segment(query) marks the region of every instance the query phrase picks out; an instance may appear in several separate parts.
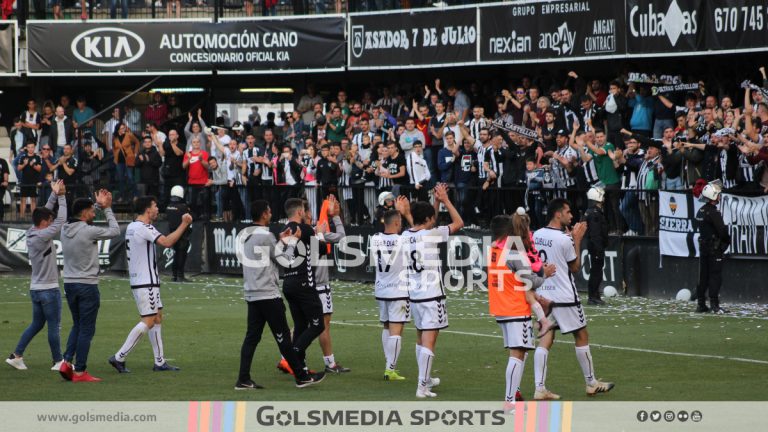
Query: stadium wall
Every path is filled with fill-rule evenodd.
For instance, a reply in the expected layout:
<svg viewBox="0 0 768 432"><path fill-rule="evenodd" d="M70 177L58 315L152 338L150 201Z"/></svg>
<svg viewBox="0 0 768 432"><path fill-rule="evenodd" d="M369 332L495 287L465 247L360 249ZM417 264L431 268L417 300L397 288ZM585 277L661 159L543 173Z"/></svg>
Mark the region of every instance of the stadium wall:
<svg viewBox="0 0 768 432"><path fill-rule="evenodd" d="M685 288L695 292L698 279L698 258L668 257L659 255L658 238L629 238L612 238L606 252L603 287L612 286L625 295L659 298L674 298L679 290ZM242 275L242 269L236 254L236 235L247 225L227 223L209 223L202 226L194 225L192 233L186 269L189 274L203 273L229 275ZM475 290L484 285L484 271L483 241L489 232L465 230L462 235L454 237L441 251L448 287L473 286ZM768 295L768 267L764 258L731 258L724 265L722 300L736 302L764 302ZM10 224L0 227L0 271L27 272L29 268L23 236L29 225ZM369 264L367 253L362 263L351 265L343 259L353 257L342 247L335 245L332 258L331 278L352 281L374 282L375 268ZM102 267L117 272L125 272L127 268L123 243L126 224L121 224L121 236L100 245ZM348 247L367 250L368 240L373 233L372 228L348 226L346 232L348 237L358 236ZM588 251L582 250L582 269L575 275L578 290L585 290L590 271ZM158 265L162 272L169 272L173 261L173 250L158 246ZM167 232L167 223L161 221L156 225L161 232ZM61 260L60 244L56 240L57 252ZM271 229L277 233L281 227L275 224Z"/></svg>

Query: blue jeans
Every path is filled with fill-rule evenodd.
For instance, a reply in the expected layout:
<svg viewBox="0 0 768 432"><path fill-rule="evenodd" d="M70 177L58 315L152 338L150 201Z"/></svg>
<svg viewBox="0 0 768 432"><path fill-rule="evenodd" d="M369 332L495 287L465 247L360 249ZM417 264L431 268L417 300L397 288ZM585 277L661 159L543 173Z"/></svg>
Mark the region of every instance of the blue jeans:
<svg viewBox="0 0 768 432"><path fill-rule="evenodd" d="M30 290L30 297L32 301L32 305L33 315L32 322L25 330L22 335L14 352L19 356L23 356L25 349L37 333L47 324L48 328L48 340L53 361L58 363L62 358L59 333L60 326L62 301L59 288L39 290Z"/></svg>
<svg viewBox="0 0 768 432"><path fill-rule="evenodd" d="M251 220L251 208L249 200L248 188L245 186L238 186L238 191L241 203L244 209L244 219Z"/></svg>
<svg viewBox="0 0 768 432"><path fill-rule="evenodd" d="M674 120L670 119L656 119L654 123L653 130L653 138L661 139L665 128L676 126Z"/></svg>
<svg viewBox="0 0 768 432"><path fill-rule="evenodd" d="M110 19L116 19L116 15L117 3L120 2L121 6L121 16L124 20L128 18L128 0L110 0Z"/></svg>
<svg viewBox="0 0 768 432"><path fill-rule="evenodd" d="M620 203L620 211L630 230L642 235L643 229L643 224L639 209L638 194L636 191L624 191L624 196Z"/></svg>
<svg viewBox="0 0 768 432"><path fill-rule="evenodd" d="M664 184L665 186L665 190L674 191L683 189L683 184L681 176L676 178L668 178L666 179Z"/></svg>
<svg viewBox="0 0 768 432"><path fill-rule="evenodd" d="M136 188L133 175L133 167L130 167L123 163L116 164L117 174L117 181L119 185L120 197L121 200L131 200L136 194Z"/></svg>
<svg viewBox="0 0 768 432"><path fill-rule="evenodd" d="M97 285L93 284L71 283L65 283L64 288L67 302L72 315L73 325L67 343L63 358L71 363L76 357L75 371L82 372L86 370L88 354L90 349L91 342L95 334L96 321L100 304L100 293Z"/></svg>

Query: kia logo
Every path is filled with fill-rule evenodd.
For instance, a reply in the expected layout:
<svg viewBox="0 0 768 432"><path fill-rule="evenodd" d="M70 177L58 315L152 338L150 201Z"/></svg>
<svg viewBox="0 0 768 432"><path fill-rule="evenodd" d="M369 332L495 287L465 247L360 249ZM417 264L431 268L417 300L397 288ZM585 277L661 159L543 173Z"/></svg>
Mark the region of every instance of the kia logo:
<svg viewBox="0 0 768 432"><path fill-rule="evenodd" d="M141 57L145 50L144 41L135 33L121 28L111 27L100 27L83 32L74 39L71 45L71 50L75 57L84 63L94 66L105 67L116 67L132 63Z"/></svg>

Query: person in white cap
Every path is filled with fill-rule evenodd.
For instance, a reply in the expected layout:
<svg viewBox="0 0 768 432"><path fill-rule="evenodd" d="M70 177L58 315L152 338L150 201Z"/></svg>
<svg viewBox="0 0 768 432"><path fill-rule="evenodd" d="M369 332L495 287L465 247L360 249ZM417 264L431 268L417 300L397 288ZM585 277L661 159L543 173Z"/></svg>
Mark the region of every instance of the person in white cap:
<svg viewBox="0 0 768 432"><path fill-rule="evenodd" d="M383 217L386 212L395 208L395 197L393 193L388 191L385 191L380 193L377 200L378 206L376 207L373 225L374 225L374 232L384 232L384 225Z"/></svg>
<svg viewBox="0 0 768 432"><path fill-rule="evenodd" d="M172 188L170 201L166 209L166 214L170 231L173 232L182 224L182 216L189 212L189 208L184 199L184 187L177 185ZM179 240L173 246L174 253L172 265L173 277L173 282L192 282L185 278L184 272L187 255L189 249L191 232L191 225L184 232Z"/></svg>
<svg viewBox="0 0 768 432"><path fill-rule="evenodd" d="M594 186L587 191L588 208L584 215L584 221L587 222L587 231L586 233L587 247L590 257L590 273L588 281L588 305L603 305L606 303L601 299L599 289L603 279L603 271L605 260L605 251L608 245L608 222L605 216L603 207L605 192L603 188L598 186Z"/></svg>

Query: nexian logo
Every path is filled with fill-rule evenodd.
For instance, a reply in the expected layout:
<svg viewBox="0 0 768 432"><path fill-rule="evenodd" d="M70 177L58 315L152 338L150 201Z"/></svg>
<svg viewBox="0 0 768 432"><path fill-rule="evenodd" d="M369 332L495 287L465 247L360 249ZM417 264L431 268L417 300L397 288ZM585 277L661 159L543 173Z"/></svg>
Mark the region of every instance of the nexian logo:
<svg viewBox="0 0 768 432"><path fill-rule="evenodd" d="M540 33L539 44L539 49L551 49L559 55L572 55L575 44L576 32L570 32L566 21L561 26L559 26L556 32L550 33Z"/></svg>
<svg viewBox="0 0 768 432"><path fill-rule="evenodd" d="M673 0L669 6L666 13L655 11L652 2L648 4L647 12L641 12L638 5L634 6L630 11L629 16L630 33L635 37L654 37L666 35L672 46L675 46L681 34L684 35L695 35L697 32L697 25L696 10L690 11L682 11L678 5L677 0Z"/></svg>
<svg viewBox="0 0 768 432"><path fill-rule="evenodd" d="M113 27L100 27L80 33L72 42L71 49L74 56L81 61L92 66L107 67L116 67L132 63L141 57L145 50L145 43L137 34L125 29Z"/></svg>

